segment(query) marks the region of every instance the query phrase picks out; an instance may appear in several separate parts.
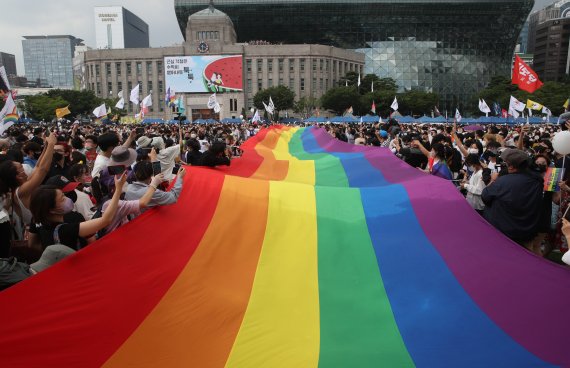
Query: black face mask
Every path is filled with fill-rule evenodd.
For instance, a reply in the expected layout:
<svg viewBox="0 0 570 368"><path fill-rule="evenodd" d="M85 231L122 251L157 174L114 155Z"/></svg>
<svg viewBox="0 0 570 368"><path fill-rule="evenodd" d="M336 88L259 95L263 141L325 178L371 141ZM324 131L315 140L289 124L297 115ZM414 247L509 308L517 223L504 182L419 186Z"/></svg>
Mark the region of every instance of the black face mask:
<svg viewBox="0 0 570 368"><path fill-rule="evenodd" d="M41 152L34 152L33 155L34 159L37 160L38 160L41 155Z"/></svg>
<svg viewBox="0 0 570 368"><path fill-rule="evenodd" d="M545 165L537 165L538 171L542 173L545 173L547 170L547 166Z"/></svg>
<svg viewBox="0 0 570 368"><path fill-rule="evenodd" d="M60 152L55 152L53 155L54 162L55 161L59 161L64 158L63 154L59 153Z"/></svg>

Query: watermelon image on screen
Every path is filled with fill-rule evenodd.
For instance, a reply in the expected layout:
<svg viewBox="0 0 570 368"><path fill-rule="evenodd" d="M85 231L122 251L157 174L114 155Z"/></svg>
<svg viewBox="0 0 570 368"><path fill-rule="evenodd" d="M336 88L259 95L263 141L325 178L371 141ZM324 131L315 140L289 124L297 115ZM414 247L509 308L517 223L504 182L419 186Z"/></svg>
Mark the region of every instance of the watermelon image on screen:
<svg viewBox="0 0 570 368"><path fill-rule="evenodd" d="M238 92L243 90L242 69L243 69L242 56L236 56L222 57L209 63L204 69L203 79L206 90L214 93L231 92Z"/></svg>

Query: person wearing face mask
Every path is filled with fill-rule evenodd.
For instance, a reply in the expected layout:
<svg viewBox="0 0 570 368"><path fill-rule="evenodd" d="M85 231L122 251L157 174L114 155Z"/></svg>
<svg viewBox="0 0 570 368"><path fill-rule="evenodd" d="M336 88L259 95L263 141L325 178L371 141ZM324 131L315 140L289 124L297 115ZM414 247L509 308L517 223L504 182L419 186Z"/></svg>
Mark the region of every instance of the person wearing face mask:
<svg viewBox="0 0 570 368"><path fill-rule="evenodd" d="M36 166L38 160L41 155L42 151L42 146L35 142L29 141L24 145L23 150L24 154L25 154L22 165L27 176L31 176L32 173Z"/></svg>
<svg viewBox="0 0 570 368"><path fill-rule="evenodd" d="M84 151L85 149L84 154L86 157L86 163L89 168L90 172L93 168L94 163L97 157L97 150L98 146L97 141L97 137L93 135L90 135L85 137Z"/></svg>
<svg viewBox="0 0 570 368"><path fill-rule="evenodd" d="M66 157L66 150L64 145L60 144L55 144L54 149L52 164L48 173L45 179L55 176L66 176L69 168L69 163Z"/></svg>
<svg viewBox="0 0 570 368"><path fill-rule="evenodd" d="M481 198L482 191L486 187L482 177L483 169L482 165L477 154L471 153L465 158L465 163L472 173L467 182L466 178L461 184L461 188L467 191L466 200L479 214L483 215L483 211L485 206Z"/></svg>
<svg viewBox="0 0 570 368"><path fill-rule="evenodd" d="M40 187L33 194L31 200L30 207L33 217L33 225L30 231L29 243L32 248L40 244L43 249L56 243L56 239L54 239L54 233L57 227L57 235L61 244L77 250L89 243L89 239L100 230L109 225L113 219L117 210L120 197L123 188L126 182L126 174L115 177L115 187L117 188L106 210L100 218L90 220L78 223L66 223L64 216L72 211L74 206L73 202L69 197L65 196L62 190L55 187Z"/></svg>

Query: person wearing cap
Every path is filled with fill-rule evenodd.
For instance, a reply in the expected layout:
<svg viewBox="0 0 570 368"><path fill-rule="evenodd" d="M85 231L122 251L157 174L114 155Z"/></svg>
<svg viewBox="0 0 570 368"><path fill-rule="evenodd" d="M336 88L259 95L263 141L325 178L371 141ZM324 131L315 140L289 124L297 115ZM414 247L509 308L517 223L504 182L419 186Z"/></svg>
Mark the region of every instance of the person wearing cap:
<svg viewBox="0 0 570 368"><path fill-rule="evenodd" d="M490 182L482 192L481 199L485 205L484 216L487 221L512 240L524 246L528 246L539 230L543 196L543 179L541 175L529 169L529 157L525 152L515 149L505 149L500 157L505 163L509 174L499 176L499 173L493 173Z"/></svg>
<svg viewBox="0 0 570 368"><path fill-rule="evenodd" d="M141 148L146 148L150 147L155 149L157 153L157 157L161 164L161 171L164 176L165 180L169 181L173 180L176 176L172 172L176 162L179 157L180 149L178 145L174 145L169 147L166 147L163 137L158 137L150 138L146 136L141 136L137 141L137 145Z"/></svg>
<svg viewBox="0 0 570 368"><path fill-rule="evenodd" d="M379 131L375 131L376 136L378 139L380 143L380 147L389 147L390 143L388 132L384 130L377 130Z"/></svg>
<svg viewBox="0 0 570 368"><path fill-rule="evenodd" d="M106 192L111 193L114 189L114 176L109 171L109 167L118 166L124 166L127 173L127 182L132 182L134 179L134 175L130 167L136 162L137 156L136 150L122 146L116 146L113 150L107 166L100 171L100 178L99 182Z"/></svg>
<svg viewBox="0 0 570 368"><path fill-rule="evenodd" d="M33 274L43 271L48 268L59 262L65 258L75 253L75 250L65 245L61 244L55 244L47 247L43 252L39 260L31 264L30 265L30 269Z"/></svg>
<svg viewBox="0 0 570 368"><path fill-rule="evenodd" d="M101 151L101 153L97 155L91 175L93 177L98 176L103 169L108 166L113 164L109 163L114 149L119 146L119 136L113 132L108 132L110 133L105 133L98 137L97 143ZM130 147L136 136L136 130L133 129L128 137L123 144L122 147L128 149Z"/></svg>

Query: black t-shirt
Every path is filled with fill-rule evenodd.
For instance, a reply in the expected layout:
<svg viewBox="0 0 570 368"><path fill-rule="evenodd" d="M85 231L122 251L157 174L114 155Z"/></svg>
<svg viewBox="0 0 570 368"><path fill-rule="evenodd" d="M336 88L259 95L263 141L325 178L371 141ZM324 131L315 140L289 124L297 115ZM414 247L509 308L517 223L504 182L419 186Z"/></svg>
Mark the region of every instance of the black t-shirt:
<svg viewBox="0 0 570 368"><path fill-rule="evenodd" d="M188 151L186 155L186 162L191 165L194 166L195 166L199 165L202 157L202 153L198 151Z"/></svg>
<svg viewBox="0 0 570 368"><path fill-rule="evenodd" d="M229 166L230 164L230 159L224 156L220 157L213 154L209 151L206 151L202 156L200 162L198 166L203 166L214 167L220 165L225 165Z"/></svg>
<svg viewBox="0 0 570 368"><path fill-rule="evenodd" d="M79 223L63 223L59 228L58 232L60 243L65 245L73 249L78 250L86 245L87 241L79 236ZM54 239L54 231L58 223L45 226L40 224L36 224L32 223L30 229L30 233L37 234L40 238L43 249L56 243Z"/></svg>

